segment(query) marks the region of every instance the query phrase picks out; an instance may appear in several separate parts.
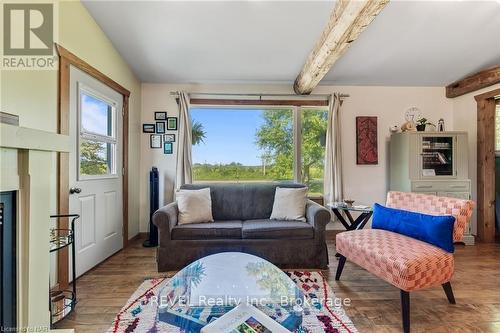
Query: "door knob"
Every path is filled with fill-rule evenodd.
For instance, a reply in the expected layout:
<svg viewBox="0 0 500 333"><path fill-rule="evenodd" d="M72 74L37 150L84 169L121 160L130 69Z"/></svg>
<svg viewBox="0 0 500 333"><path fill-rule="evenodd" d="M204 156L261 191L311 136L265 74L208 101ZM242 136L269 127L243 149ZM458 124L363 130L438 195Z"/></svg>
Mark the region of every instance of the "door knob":
<svg viewBox="0 0 500 333"><path fill-rule="evenodd" d="M81 193L81 188L73 187L69 189L69 193L72 194L76 194L74 193L78 194Z"/></svg>

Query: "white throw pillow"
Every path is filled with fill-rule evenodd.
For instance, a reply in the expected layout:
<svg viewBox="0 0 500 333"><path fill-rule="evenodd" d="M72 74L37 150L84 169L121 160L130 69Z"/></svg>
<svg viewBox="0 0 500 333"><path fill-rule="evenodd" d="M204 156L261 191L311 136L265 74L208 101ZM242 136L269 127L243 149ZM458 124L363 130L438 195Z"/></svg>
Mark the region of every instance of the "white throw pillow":
<svg viewBox="0 0 500 333"><path fill-rule="evenodd" d="M178 225L193 223L213 222L212 207L210 191L210 187L198 190L179 190L176 194L176 199L178 206L179 213L178 218Z"/></svg>
<svg viewBox="0 0 500 333"><path fill-rule="evenodd" d="M306 222L305 214L305 210L307 198L307 187L301 188L283 188L277 187L276 189L272 213L270 218L278 220L296 220Z"/></svg>

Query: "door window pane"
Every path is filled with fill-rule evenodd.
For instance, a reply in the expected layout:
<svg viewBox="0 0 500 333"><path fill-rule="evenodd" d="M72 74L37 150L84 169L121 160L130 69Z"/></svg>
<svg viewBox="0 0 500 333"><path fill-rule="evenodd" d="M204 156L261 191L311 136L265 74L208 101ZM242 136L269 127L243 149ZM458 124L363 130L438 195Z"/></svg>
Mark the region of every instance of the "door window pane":
<svg viewBox="0 0 500 333"><path fill-rule="evenodd" d="M85 132L93 133L105 136L113 136L113 107L104 101L103 101L83 92L81 94L81 130Z"/></svg>
<svg viewBox="0 0 500 333"><path fill-rule="evenodd" d="M90 140L81 140L80 145L80 175L89 176L105 175L114 173L113 170L113 166L114 144Z"/></svg>
<svg viewBox="0 0 500 333"><path fill-rule="evenodd" d="M293 181L293 164L294 154L292 109L241 109L193 108L191 110L193 133L193 177L195 181Z"/></svg>
<svg viewBox="0 0 500 333"><path fill-rule="evenodd" d="M324 164L327 122L327 111L319 109L302 109L301 113L302 119L301 174L301 182L309 186L309 194L312 196L319 196L323 194L324 172Z"/></svg>
<svg viewBox="0 0 500 333"><path fill-rule="evenodd" d="M116 108L111 104L87 92L84 87L79 90L80 97L79 114L80 115L79 130L80 136L79 141L80 143L78 160L79 166L79 175L88 178L94 176L99 176L116 174L115 165L116 132L115 129L116 124L115 119Z"/></svg>

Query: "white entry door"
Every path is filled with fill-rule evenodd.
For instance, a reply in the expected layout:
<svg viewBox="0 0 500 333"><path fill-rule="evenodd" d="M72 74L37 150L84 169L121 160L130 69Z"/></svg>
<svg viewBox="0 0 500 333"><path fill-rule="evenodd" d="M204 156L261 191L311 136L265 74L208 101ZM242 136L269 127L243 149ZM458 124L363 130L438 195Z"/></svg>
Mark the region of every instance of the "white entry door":
<svg viewBox="0 0 500 333"><path fill-rule="evenodd" d="M69 157L69 212L81 215L75 226L76 258L76 273L77 277L89 270L119 250L123 247L122 230L123 223L122 178L122 138L123 96L112 89L76 68L70 67L70 127L69 131L72 144L72 148Z"/></svg>

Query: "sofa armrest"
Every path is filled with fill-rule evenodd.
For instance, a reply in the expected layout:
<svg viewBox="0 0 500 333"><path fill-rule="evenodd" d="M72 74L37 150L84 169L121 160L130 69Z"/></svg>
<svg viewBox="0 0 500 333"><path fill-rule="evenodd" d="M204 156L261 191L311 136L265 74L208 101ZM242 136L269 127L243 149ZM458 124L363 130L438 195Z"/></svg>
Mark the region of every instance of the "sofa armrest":
<svg viewBox="0 0 500 333"><path fill-rule="evenodd" d="M178 217L178 207L177 202L173 202L157 210L153 215L153 223L158 227L160 235L159 236L160 241L160 245L165 242L169 241L171 238L171 231L174 226L177 225Z"/></svg>
<svg viewBox="0 0 500 333"><path fill-rule="evenodd" d="M322 206L316 203L309 199L306 204L306 216L307 222L311 224L315 228L315 233L320 237L324 237L326 226L331 220L331 215L329 210Z"/></svg>

